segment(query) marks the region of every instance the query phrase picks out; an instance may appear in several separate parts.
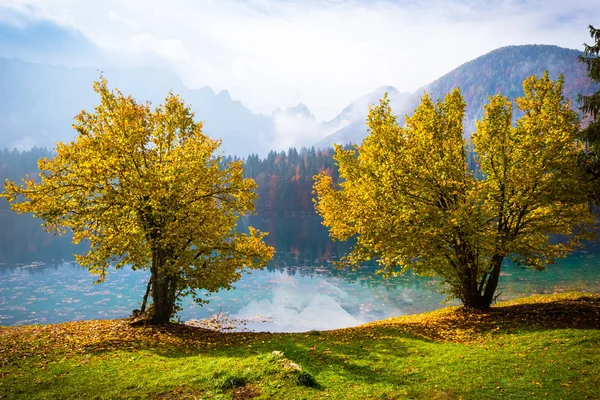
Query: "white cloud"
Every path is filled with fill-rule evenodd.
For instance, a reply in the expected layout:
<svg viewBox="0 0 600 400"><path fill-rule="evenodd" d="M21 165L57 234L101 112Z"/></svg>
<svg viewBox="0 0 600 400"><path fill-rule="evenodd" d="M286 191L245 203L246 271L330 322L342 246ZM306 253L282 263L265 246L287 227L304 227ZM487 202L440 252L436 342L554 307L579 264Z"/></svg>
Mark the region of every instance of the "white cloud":
<svg viewBox="0 0 600 400"><path fill-rule="evenodd" d="M216 90L228 89L234 98L241 100L255 112L270 113L277 107L287 107L301 102L308 105L319 121L331 118L354 99L383 85L393 85L401 91L414 91L463 63L501 46L516 44L541 43L580 49L588 38L586 26L600 20L600 11L595 0L564 1L560 0L450 1L434 0L423 2L361 1L239 1L111 0L102 2L47 0L0 1L6 5L27 10L29 5L39 15L77 28L114 58L134 59L142 63L159 58L167 66L180 74L186 83L193 87L207 85Z"/></svg>
<svg viewBox="0 0 600 400"><path fill-rule="evenodd" d="M275 149L282 150L286 150L291 147L309 147L313 144L321 139L327 134L332 132L325 131L324 127L315 120L304 115L292 115L284 113L278 113L273 117L275 139L271 146Z"/></svg>
<svg viewBox="0 0 600 400"><path fill-rule="evenodd" d="M135 30L139 30L140 28L139 24L134 20L136 19L126 17L112 10L109 10L109 15L108 13L109 21L109 22L114 23L125 25L127 27Z"/></svg>

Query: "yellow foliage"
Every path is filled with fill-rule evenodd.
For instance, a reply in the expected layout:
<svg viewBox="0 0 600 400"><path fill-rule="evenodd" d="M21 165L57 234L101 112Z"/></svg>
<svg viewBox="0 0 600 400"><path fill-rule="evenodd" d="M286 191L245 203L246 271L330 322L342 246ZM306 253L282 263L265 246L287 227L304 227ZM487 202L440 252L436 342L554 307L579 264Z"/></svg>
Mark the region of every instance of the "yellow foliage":
<svg viewBox="0 0 600 400"><path fill-rule="evenodd" d="M586 185L577 164L576 137L579 119L562 97L562 78L553 83L546 73L542 78L530 77L524 83L524 96L515 101L523 115L513 127L512 104L502 95L491 97L473 139L482 177L469 170L463 133L465 105L459 89L455 89L442 100L433 102L427 94L403 128L398 125L389 106L387 95L370 112L367 119L370 132L361 145L347 151L337 145L335 156L341 177L339 185L334 185L331 177L323 173L315 177L316 208L333 239L344 240L355 237L358 242L342 262L355 266L367 260L376 259L385 274L400 273L411 267L418 273L442 276L452 294L469 307L487 307L492 302L503 260L508 257L526 265L540 269L576 246L593 220L585 201ZM560 235L564 240L551 240L551 235Z"/></svg>
<svg viewBox="0 0 600 400"><path fill-rule="evenodd" d="M263 268L272 257L274 250L263 242L265 234L251 228L247 234L238 233L235 229L238 216L254 211L255 181L243 178L243 165L241 161L224 164L221 155L215 155L221 142L202 134L202 123L194 121L194 115L178 96L169 93L162 104L151 110L150 103L142 104L109 88L103 78L93 86L100 97L100 103L93 112L82 111L75 118L74 127L78 134L73 142L57 144L55 158L39 160L40 180L24 179L20 184L6 180L4 195L18 213L29 212L45 221L44 227L49 231L64 233L67 229L73 232L73 242L90 241L90 251L76 257L79 263L87 267L103 280L111 263L118 268L128 265L135 269L151 269L154 287L163 282L169 283L170 303L187 290L205 289L211 291L229 287L238 279L243 268Z"/></svg>

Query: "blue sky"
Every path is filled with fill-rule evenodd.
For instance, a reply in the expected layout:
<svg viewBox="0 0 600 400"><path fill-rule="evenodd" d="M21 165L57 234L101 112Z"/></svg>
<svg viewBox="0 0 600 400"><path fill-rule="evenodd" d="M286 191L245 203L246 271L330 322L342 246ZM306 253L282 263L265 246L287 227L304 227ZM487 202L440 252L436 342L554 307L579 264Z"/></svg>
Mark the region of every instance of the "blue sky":
<svg viewBox="0 0 600 400"><path fill-rule="evenodd" d="M57 53L54 62L77 65L85 63L98 68L104 65L153 65L175 71L190 88L207 85L216 90L228 89L234 99L238 99L255 112L270 113L276 108L305 103L320 121L332 118L351 101L381 86L390 85L402 91L414 91L463 63L501 46L517 44L552 44L581 50L582 43L589 40L587 24L600 25L600 10L597 0L459 1L434 0L424 1L331 1L201 0L108 0L104 1L62 0L0 0L0 32L2 49L32 46L21 56L35 59L36 52L47 54L43 61L52 61L52 52ZM74 43L70 49L57 44Z"/></svg>

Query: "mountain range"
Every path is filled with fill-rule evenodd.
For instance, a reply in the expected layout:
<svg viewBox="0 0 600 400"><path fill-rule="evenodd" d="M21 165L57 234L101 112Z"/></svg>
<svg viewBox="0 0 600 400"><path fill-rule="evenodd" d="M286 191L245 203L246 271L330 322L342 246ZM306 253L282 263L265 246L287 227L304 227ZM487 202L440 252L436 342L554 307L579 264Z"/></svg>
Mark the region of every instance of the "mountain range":
<svg viewBox="0 0 600 400"><path fill-rule="evenodd" d="M411 114L418 105L424 93L428 93L435 99L441 98L455 87L459 87L467 105L466 109L465 136L469 136L475 130L475 122L483 115L483 106L491 95L501 93L513 100L523 94L522 83L525 78L532 75L541 76L546 69L552 79L557 79L560 73L564 75L565 83L563 94L574 103L578 94L588 95L598 90L598 85L592 84L586 73L585 65L579 62L577 58L582 53L578 50L568 49L550 45L521 45L500 48L464 64L411 94L400 93L393 87L382 88L367 96L369 104L374 103L386 91L390 94L392 111L398 116L398 120L401 125L406 114ZM317 147L327 147L335 143L344 144L350 142L358 143L368 134L365 122L367 111L365 106L360 116L342 128L327 136L317 143ZM361 106L364 101L357 101ZM573 104L575 109L578 104Z"/></svg>
<svg viewBox="0 0 600 400"><path fill-rule="evenodd" d="M68 67L21 61L16 58L0 58L0 129L1 147L26 149L35 146L53 147L55 142L72 140L76 132L71 127L73 117L82 109L90 110L97 101L97 95L93 92L91 82L101 75L107 77L110 87L117 87L125 94L132 94L137 100L159 104L169 90L181 95L196 113L197 118L204 121L204 131L211 136L223 139L222 149L227 154L245 156L251 153L265 154L271 150L280 150L292 146L306 146L327 147L335 143L360 142L367 133L365 121L369 105L375 103L387 92L390 98L392 110L403 124L404 115L412 112L425 92L438 99L455 87L460 87L467 104L465 127L465 136L470 135L488 97L499 92L512 99L522 94L522 81L529 75L540 75L547 69L554 80L561 72L565 78L564 95L573 101L578 93L589 94L598 90L586 76L585 66L578 62L577 57L582 52L548 45L526 45L503 47L464 64L413 93L402 92L391 86L381 87L355 100L330 121L318 122L305 104L276 111L270 115L254 114L240 102L233 99L226 90L217 93L208 87L195 90L188 89L176 75L159 69L144 68L110 69L103 71L87 67Z"/></svg>
<svg viewBox="0 0 600 400"><path fill-rule="evenodd" d="M140 101L148 101L158 105L170 90L181 95L187 104L192 104L198 119L205 121L205 130L210 136L223 138L223 151L232 154L245 154L263 149L270 143L271 122L269 117L254 114L238 101L233 100L227 91L217 93L207 87L197 90L191 90L185 87L176 75L161 70L136 68L99 71L92 68L71 68L38 64L12 59L0 59L0 135L3 147L29 148L33 146L53 147L55 141L66 141L74 138L75 132L71 127L75 115L83 109L90 110L98 101L98 97L93 91L91 82L103 74L107 79L111 88L117 87L126 95L130 94Z"/></svg>

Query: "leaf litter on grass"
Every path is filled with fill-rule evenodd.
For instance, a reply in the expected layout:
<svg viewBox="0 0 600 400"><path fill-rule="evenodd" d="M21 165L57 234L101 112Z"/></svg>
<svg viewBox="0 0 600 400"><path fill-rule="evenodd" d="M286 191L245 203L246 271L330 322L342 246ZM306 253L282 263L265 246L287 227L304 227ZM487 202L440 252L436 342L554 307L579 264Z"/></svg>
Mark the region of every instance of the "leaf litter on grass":
<svg viewBox="0 0 600 400"><path fill-rule="evenodd" d="M231 347L233 352L256 352L263 348L273 350L271 343L287 343L293 346L306 346L306 352L317 361L331 357L331 345L351 345L360 355L368 355L369 344L387 337L406 334L435 341L484 344L490 338L505 334L546 329L600 329L600 294L569 293L536 296L503 303L484 311L466 311L458 307L452 307L424 314L403 316L375 322L352 328L300 334L282 334L245 332L225 333L179 324L163 326L131 326L128 320L104 320L72 322L53 325L35 325L0 328L0 366L3 377L10 371L25 365L43 370L51 363L57 363L76 356L80 363L86 362L82 355L122 350L129 351L152 349L168 354L174 352L197 355ZM342 369L345 365L346 355L342 354L338 357Z"/></svg>

